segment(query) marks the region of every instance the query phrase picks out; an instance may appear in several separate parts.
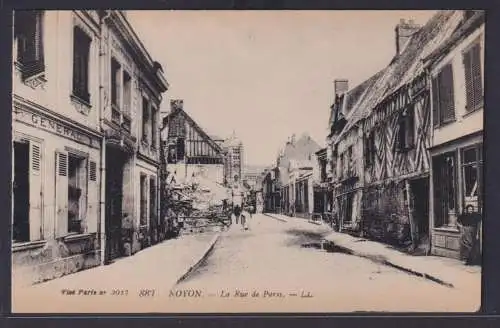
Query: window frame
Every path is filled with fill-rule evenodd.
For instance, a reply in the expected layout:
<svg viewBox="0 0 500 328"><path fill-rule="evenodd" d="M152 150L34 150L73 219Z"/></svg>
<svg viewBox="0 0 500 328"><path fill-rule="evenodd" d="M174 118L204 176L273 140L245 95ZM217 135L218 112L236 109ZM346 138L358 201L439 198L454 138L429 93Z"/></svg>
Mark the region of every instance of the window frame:
<svg viewBox="0 0 500 328"><path fill-rule="evenodd" d="M484 183L483 178L484 172L483 143L477 143L460 149L460 167L462 178L462 187L461 198L464 209L467 204L466 201L466 178L465 169L468 167L472 167L476 166L475 169L477 185L477 199L474 201L478 203L476 207L479 213L483 213L484 191ZM475 150L475 159L473 162L469 162L465 163L464 160L465 158L464 153L471 150Z"/></svg>
<svg viewBox="0 0 500 328"><path fill-rule="evenodd" d="M483 46L481 40L481 36L478 36L475 40L470 43L462 52L462 63L464 67L464 80L466 101L465 102L465 107L466 115L480 109L484 107L484 88L483 59L482 52ZM475 94L476 87L475 83L473 65L473 58L474 51L477 46L478 50L478 56L479 56L477 65L479 69L479 96ZM469 70L470 76L467 76L466 61L466 57L468 54L470 57L470 65ZM469 90L469 85L467 82L469 78L472 90ZM469 92L472 92L472 100L469 100ZM479 98L479 101L476 101L477 97ZM469 101L473 102L470 105Z"/></svg>
<svg viewBox="0 0 500 328"><path fill-rule="evenodd" d="M452 123L456 121L455 87L455 78L453 70L453 63L450 61L441 67L438 72L431 77L431 91L432 95L431 99L432 107L432 119L433 127L436 128ZM443 106L444 105L442 101L443 97L446 93L447 90L451 99L452 100L448 99L450 108L450 117L444 117ZM445 69L449 69L451 82L451 85L448 90L445 89L446 87L443 82L443 76Z"/></svg>
<svg viewBox="0 0 500 328"><path fill-rule="evenodd" d="M144 94L142 97L142 107L141 128L141 141L145 144L150 145L149 138L151 134L149 130L151 111L151 104L150 99L148 99Z"/></svg>
<svg viewBox="0 0 500 328"><path fill-rule="evenodd" d="M44 10L16 10L14 13L14 34L17 44L16 55L15 53L16 62L21 72L22 78L24 81L31 78L45 73L44 46ZM29 16L30 14L34 15L34 40L27 36L27 26L19 22L23 18L29 18L21 16L24 15ZM27 39L30 39L33 47L33 58L29 60L25 58L30 54L26 50L28 46L21 46L28 44Z"/></svg>
<svg viewBox="0 0 500 328"><path fill-rule="evenodd" d="M88 200L89 178L89 168L90 163L88 154L82 152L65 146L65 150L67 157L67 168L68 190L68 217L67 234L81 234L85 232L85 226L88 221L87 217L88 211ZM78 213L78 220L73 220L79 222L79 227L78 231L71 231L71 227L69 207L70 203L69 200L70 194L69 190L70 184L70 158L76 159L80 162L77 168L76 176L77 182L76 188L81 190L81 194L78 203L79 210Z"/></svg>
<svg viewBox="0 0 500 328"><path fill-rule="evenodd" d="M91 52L92 38L82 27L77 24L73 25L73 57L72 62L73 66L72 79L72 96L76 98L85 104L90 107L91 96L90 93L90 70Z"/></svg>

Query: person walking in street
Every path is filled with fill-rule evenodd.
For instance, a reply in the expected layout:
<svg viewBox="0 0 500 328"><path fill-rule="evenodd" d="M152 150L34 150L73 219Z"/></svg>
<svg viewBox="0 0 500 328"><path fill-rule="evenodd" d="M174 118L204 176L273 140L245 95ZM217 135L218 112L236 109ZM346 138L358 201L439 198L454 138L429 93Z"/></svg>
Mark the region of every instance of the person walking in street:
<svg viewBox="0 0 500 328"><path fill-rule="evenodd" d="M238 224L240 220L241 210L242 212L243 196L243 192L241 184L238 175L234 175L234 182L231 189L232 193L233 215L234 213L236 225L237 224Z"/></svg>
<svg viewBox="0 0 500 328"><path fill-rule="evenodd" d="M242 228L243 230L247 230L249 229L248 225L248 221L251 217L251 211L250 206L245 206L241 214L241 222Z"/></svg>
<svg viewBox="0 0 500 328"><path fill-rule="evenodd" d="M460 256L466 265L472 265L477 264L480 258L479 249L478 227L481 220L480 214L474 211L474 207L471 205L467 205L462 213L457 220L461 234L460 245Z"/></svg>

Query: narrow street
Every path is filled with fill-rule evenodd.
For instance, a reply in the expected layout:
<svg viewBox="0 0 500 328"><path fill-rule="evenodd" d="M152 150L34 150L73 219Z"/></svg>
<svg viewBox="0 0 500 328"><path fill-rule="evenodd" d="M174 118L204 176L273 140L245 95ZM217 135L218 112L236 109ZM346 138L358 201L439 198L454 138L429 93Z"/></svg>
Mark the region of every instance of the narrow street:
<svg viewBox="0 0 500 328"><path fill-rule="evenodd" d="M311 224L307 220L291 218L286 222L258 213L249 220L249 230L243 230L240 225L235 224L220 234L214 247L209 251L216 234L212 233L193 234L166 241L109 265L87 270L43 283L16 290L13 294L17 312L29 312L34 308L49 312L71 312L76 308L83 312L99 312L101 301L106 303L106 311L131 313L138 311L175 313L180 312L220 312L222 308L226 312L317 312L386 311L395 312L475 311L476 298L469 291L458 288L452 288L345 252L330 243L322 243L322 238L332 232L327 226ZM104 291L105 295L99 296Z"/></svg>
<svg viewBox="0 0 500 328"><path fill-rule="evenodd" d="M335 247L325 250L321 248L321 237L329 232L328 228L312 224L300 219L285 223L259 213L250 220L250 230L244 232L240 226L233 226L221 236L210 256L176 288L185 290L190 289L211 290L219 293L225 290L231 294L231 303L235 310L241 310L240 305L249 310L254 304L260 311L267 302L256 302L249 305L248 300L239 302L238 297L234 297L237 290L251 294L253 290L259 291L261 299L268 299L268 311L275 309L290 311L339 311L443 311L460 308L474 310L473 300L467 305L467 296L456 290L384 265L377 264L369 260L344 253ZM209 308L215 310L220 305L221 299L214 299ZM280 300L277 293L283 293L287 301Z"/></svg>

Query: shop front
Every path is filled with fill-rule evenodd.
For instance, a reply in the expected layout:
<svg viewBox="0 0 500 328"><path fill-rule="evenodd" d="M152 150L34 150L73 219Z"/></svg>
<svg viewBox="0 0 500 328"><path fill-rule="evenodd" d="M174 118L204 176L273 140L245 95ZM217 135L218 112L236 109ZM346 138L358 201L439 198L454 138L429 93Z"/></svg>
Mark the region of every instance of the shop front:
<svg viewBox="0 0 500 328"><path fill-rule="evenodd" d="M459 215L471 204L475 213L483 214L483 153L482 132L455 140L431 149L432 162L431 177L430 215L431 219L431 254L455 258L460 258L460 232L457 222Z"/></svg>
<svg viewBox="0 0 500 328"><path fill-rule="evenodd" d="M81 270L99 265L101 260L100 197L101 136L96 132L78 123L46 109L14 100L13 117L13 163L12 221L13 225L12 262L15 280L19 278L21 283L34 283L52 279Z"/></svg>

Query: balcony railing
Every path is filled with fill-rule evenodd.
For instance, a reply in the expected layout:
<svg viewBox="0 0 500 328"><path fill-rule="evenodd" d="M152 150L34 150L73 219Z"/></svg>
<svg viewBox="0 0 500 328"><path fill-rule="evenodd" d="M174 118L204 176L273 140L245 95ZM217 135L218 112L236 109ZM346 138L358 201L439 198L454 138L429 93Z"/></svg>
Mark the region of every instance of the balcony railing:
<svg viewBox="0 0 500 328"><path fill-rule="evenodd" d="M120 124L121 115L120 110L116 104L113 104L112 107L111 116L111 120L113 123Z"/></svg>
<svg viewBox="0 0 500 328"><path fill-rule="evenodd" d="M128 115L124 114L122 120L123 118L122 126L126 131L130 132L131 130L131 119Z"/></svg>

